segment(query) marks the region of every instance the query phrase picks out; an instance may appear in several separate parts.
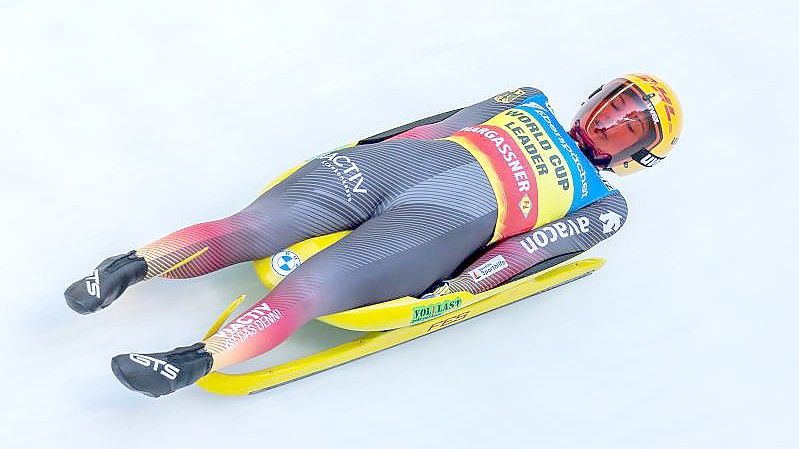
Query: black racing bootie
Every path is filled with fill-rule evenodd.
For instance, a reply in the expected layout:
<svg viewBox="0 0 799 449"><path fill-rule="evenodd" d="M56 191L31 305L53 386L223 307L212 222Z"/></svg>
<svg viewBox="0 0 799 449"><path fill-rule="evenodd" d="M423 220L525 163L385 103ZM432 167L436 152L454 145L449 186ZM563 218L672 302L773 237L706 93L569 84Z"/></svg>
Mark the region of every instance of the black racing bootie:
<svg viewBox="0 0 799 449"><path fill-rule="evenodd" d="M119 355L112 358L111 366L114 374L126 387L152 397L158 397L175 391L192 384L202 377L210 372L213 362L211 354L205 350L205 343L198 343L187 347L180 347L168 352L147 354L140 354L134 353Z"/></svg>
<svg viewBox="0 0 799 449"><path fill-rule="evenodd" d="M129 286L142 280L147 272L147 262L142 258L137 256L135 250L131 252L106 259L89 276L77 281L67 288L64 294L69 307L80 314L88 314L106 307L119 297Z"/></svg>

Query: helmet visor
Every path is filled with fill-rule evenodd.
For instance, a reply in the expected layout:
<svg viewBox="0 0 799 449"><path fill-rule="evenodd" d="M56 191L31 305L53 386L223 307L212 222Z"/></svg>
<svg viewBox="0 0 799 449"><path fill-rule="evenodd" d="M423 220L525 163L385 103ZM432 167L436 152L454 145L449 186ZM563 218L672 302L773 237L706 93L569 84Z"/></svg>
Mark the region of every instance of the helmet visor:
<svg viewBox="0 0 799 449"><path fill-rule="evenodd" d="M578 111L575 120L575 127L579 137L591 152L594 162L605 167L612 167L629 160L634 156L641 157L646 154L660 142L662 134L655 110L641 89L629 80L620 78L605 84L586 101Z"/></svg>

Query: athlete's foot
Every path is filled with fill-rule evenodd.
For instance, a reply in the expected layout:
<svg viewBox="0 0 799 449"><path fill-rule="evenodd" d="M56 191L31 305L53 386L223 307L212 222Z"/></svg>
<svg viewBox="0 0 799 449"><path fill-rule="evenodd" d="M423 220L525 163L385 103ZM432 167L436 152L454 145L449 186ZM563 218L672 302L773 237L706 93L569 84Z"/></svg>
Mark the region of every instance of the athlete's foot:
<svg viewBox="0 0 799 449"><path fill-rule="evenodd" d="M88 314L106 307L119 297L129 286L143 279L147 272L147 265L144 259L136 255L135 250L131 252L106 259L89 276L77 281L67 288L64 294L69 307L81 314Z"/></svg>
<svg viewBox="0 0 799 449"><path fill-rule="evenodd" d="M113 373L126 387L152 397L158 397L175 391L192 384L202 377L210 372L213 362L211 354L205 350L205 343L198 343L191 346L177 348L168 352L148 354L141 354L133 353L114 356L111 364Z"/></svg>

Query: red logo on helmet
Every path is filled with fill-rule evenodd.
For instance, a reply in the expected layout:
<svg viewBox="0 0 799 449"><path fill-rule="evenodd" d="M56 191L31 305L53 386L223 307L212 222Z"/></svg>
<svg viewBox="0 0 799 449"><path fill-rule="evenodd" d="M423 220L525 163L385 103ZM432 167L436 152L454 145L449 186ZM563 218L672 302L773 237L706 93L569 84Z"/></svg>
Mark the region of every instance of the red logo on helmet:
<svg viewBox="0 0 799 449"><path fill-rule="evenodd" d="M661 98L664 103L669 127L669 132L673 132L672 116L676 114L674 103L670 97L667 90L661 85L659 81L645 74L638 74L637 77L652 85L653 88L659 93Z"/></svg>

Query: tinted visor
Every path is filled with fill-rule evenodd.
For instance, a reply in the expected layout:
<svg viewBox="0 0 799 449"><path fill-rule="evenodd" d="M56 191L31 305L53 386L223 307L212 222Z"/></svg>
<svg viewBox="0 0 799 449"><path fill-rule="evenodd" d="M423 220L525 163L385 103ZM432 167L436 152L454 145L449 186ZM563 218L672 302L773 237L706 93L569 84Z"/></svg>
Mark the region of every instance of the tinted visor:
<svg viewBox="0 0 799 449"><path fill-rule="evenodd" d="M636 159L644 156L663 139L660 126L648 101L644 99L644 94L637 85L625 79L616 79L606 84L590 96L577 112L573 132L577 133L576 138L589 150L594 163L601 167L613 167L620 163L631 159L635 155Z"/></svg>

